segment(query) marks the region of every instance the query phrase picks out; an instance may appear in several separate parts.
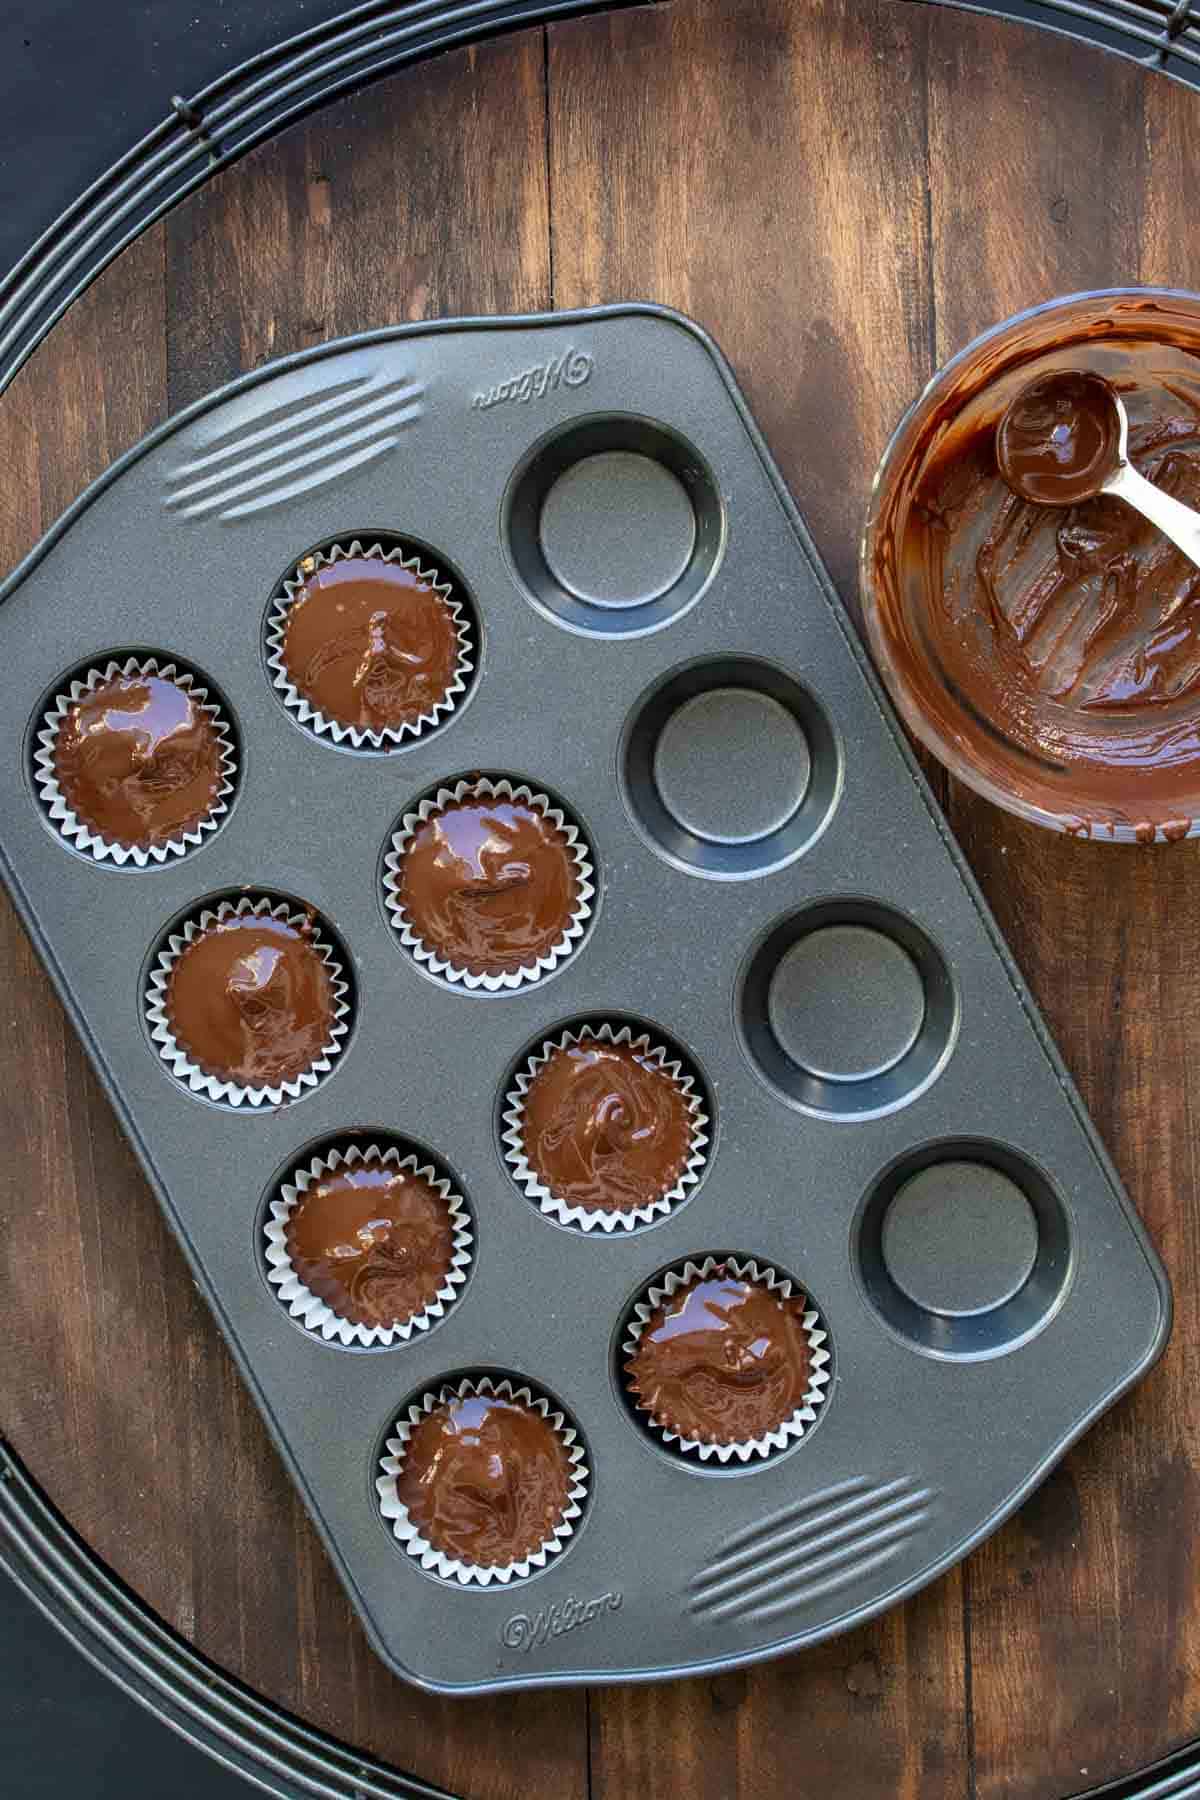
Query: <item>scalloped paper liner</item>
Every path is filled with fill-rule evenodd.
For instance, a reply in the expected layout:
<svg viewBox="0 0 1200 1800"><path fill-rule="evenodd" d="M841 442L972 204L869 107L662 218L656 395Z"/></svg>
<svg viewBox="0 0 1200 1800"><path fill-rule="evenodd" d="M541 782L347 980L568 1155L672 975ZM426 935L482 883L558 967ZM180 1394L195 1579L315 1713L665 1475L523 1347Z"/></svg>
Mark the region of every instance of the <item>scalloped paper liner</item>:
<svg viewBox="0 0 1200 1800"><path fill-rule="evenodd" d="M722 1465L735 1459L744 1463L755 1457L765 1458L802 1438L815 1419L830 1378L827 1336L816 1309L809 1308L802 1317L810 1348L809 1384L800 1406L775 1429L763 1437L732 1444L714 1444L687 1437L659 1421L641 1404L626 1382L626 1392L631 1403L664 1442L684 1454L697 1454L703 1462L715 1457ZM655 1309L682 1288L723 1268L737 1279L759 1282L784 1298L791 1296L794 1284L790 1278L779 1276L772 1267L733 1257L708 1256L698 1263L690 1259L681 1270L671 1270L638 1301L621 1349L632 1356Z"/></svg>
<svg viewBox="0 0 1200 1800"><path fill-rule="evenodd" d="M391 839L392 848L385 857L384 889L389 920L408 952L431 973L449 983L490 992L514 990L547 974L574 950L585 929L595 891L589 846L578 827L544 794L535 792L526 784L515 786L506 778L496 781L484 777L459 781L451 788L443 787L405 815ZM415 932L399 896L400 866L406 848L420 825L448 805L472 795L512 800L537 809L562 833L576 862L576 908L563 934L550 950L514 972L474 974L439 957Z"/></svg>
<svg viewBox="0 0 1200 1800"><path fill-rule="evenodd" d="M165 863L170 856L180 856L203 843L205 834L216 830L225 814L236 783L237 766L229 723L218 704L208 698L208 691L193 674L157 657L142 659L130 656L122 664L113 658L104 666L92 666L83 676L72 681L68 691L57 695L38 732L34 763L38 796L62 836L100 863L109 858L119 868L129 861L142 870L152 862ZM217 739L220 761L220 784L208 814L180 837L146 847L115 843L96 832L70 808L57 779L54 757L58 734L70 709L106 681L137 676L170 680L193 699L208 716Z"/></svg>
<svg viewBox="0 0 1200 1800"><path fill-rule="evenodd" d="M312 1066L277 1086L251 1087L202 1071L175 1038L166 1015L166 994L171 972L182 950L210 926L232 916L271 916L302 928L314 915L293 909L286 900L273 903L266 895L255 901L246 896L237 902L223 901L182 922L158 951L145 997L151 1036L161 1058L170 1065L174 1077L194 1093L234 1106L282 1105L285 1099L296 1100L329 1072L349 1027L348 987L337 955L315 930L308 940L329 968L334 1005L334 1016L330 1040Z"/></svg>
<svg viewBox="0 0 1200 1800"><path fill-rule="evenodd" d="M495 1582L505 1585L546 1566L550 1557L560 1552L571 1536L586 1497L590 1475L578 1433L562 1413L527 1384L516 1386L507 1377L497 1382L486 1376L427 1391L408 1407L405 1418L397 1420L386 1443L376 1483L382 1513L407 1553L439 1577L466 1585L473 1582L485 1587ZM396 1482L412 1430L438 1406L477 1395L490 1395L525 1404L540 1412L557 1432L567 1450L572 1467L567 1505L553 1534L528 1556L510 1564L485 1566L464 1563L435 1548L423 1537L398 1497Z"/></svg>
<svg viewBox="0 0 1200 1800"><path fill-rule="evenodd" d="M666 1049L653 1043L648 1031L635 1038L629 1024L615 1030L609 1022L596 1027L584 1025L580 1031L566 1030L556 1039L545 1039L540 1051L530 1056L505 1099L505 1158L513 1177L545 1214L587 1232L598 1228L608 1234L619 1229L632 1230L668 1213L699 1180L706 1160L708 1120L693 1075L684 1073L681 1059L670 1059ZM589 1209L566 1202L544 1184L524 1154L522 1128L524 1097L536 1077L556 1052L587 1040L628 1046L671 1077L685 1099L691 1116L691 1154L674 1184L652 1202L625 1210Z"/></svg>
<svg viewBox="0 0 1200 1800"><path fill-rule="evenodd" d="M426 1330L444 1315L464 1285L473 1253L473 1234L463 1198L431 1164L420 1165L415 1154L402 1155L394 1144L385 1151L372 1142L365 1150L353 1145L347 1152L335 1148L326 1156L315 1156L306 1167L296 1168L288 1182L281 1184L280 1197L271 1203L265 1229L268 1279L294 1318L329 1342L336 1339L344 1346L390 1346ZM417 1176L438 1192L446 1204L453 1228L452 1261L440 1289L420 1313L387 1326L368 1326L339 1314L305 1285L293 1266L286 1242L286 1224L300 1197L323 1176L340 1168L375 1163Z"/></svg>
<svg viewBox="0 0 1200 1800"><path fill-rule="evenodd" d="M337 542L306 557L283 585L283 591L273 599L267 625L268 669L284 703L306 727L319 736L328 735L336 745L347 742L357 750L365 746L377 750L401 744L407 736L415 738L453 712L475 666L470 622L454 595L453 584L442 579L436 569L423 567L419 555L407 555L399 548L386 551L378 541L366 548L357 537L347 546ZM295 686L284 662L284 643L289 610L310 576L320 568L356 557L394 563L413 572L440 596L454 622L459 648L454 673L446 692L424 713L399 725L367 730L330 719Z"/></svg>

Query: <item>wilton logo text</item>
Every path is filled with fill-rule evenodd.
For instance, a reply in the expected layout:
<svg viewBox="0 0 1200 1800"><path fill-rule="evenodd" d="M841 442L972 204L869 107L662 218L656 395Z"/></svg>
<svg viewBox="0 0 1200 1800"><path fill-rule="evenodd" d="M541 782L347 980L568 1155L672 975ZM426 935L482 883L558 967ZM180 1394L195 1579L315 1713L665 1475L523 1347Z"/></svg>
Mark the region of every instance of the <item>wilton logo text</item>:
<svg viewBox="0 0 1200 1800"><path fill-rule="evenodd" d="M486 410L505 401L526 404L532 400L539 400L562 385L577 387L588 381L594 369L594 359L590 353L568 347L559 357L528 369L483 392L474 394L471 400L471 409Z"/></svg>
<svg viewBox="0 0 1200 1800"><path fill-rule="evenodd" d="M569 1596L563 1601L541 1609L535 1614L515 1613L506 1620L500 1630L500 1640L506 1648L526 1652L546 1644L550 1639L588 1624L605 1612L619 1610L623 1597L621 1592L608 1591L585 1602Z"/></svg>

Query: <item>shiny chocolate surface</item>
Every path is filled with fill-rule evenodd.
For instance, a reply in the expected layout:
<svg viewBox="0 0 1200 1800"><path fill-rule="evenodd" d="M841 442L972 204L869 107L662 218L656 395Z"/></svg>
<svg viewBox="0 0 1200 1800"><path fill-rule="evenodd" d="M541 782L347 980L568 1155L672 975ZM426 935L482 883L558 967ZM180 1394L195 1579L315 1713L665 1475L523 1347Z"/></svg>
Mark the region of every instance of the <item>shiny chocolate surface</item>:
<svg viewBox="0 0 1200 1800"><path fill-rule="evenodd" d="M54 744L54 771L64 798L77 817L108 842L143 849L179 838L208 816L222 784L222 752L210 715L177 682L160 676L135 674L106 680L66 710Z"/></svg>
<svg viewBox="0 0 1200 1800"><path fill-rule="evenodd" d="M673 1186L687 1164L692 1137L688 1104L675 1079L635 1047L584 1038L579 1043L557 1047L529 1085L524 1098L522 1134L526 1158L541 1181L560 1201L589 1210L627 1211L653 1202Z"/></svg>
<svg viewBox="0 0 1200 1800"><path fill-rule="evenodd" d="M443 596L417 570L377 557L359 556L344 559L309 572L288 611L283 643L283 663L294 686L329 719L345 726L377 731L414 722L449 695L460 653L456 622Z"/></svg>
<svg viewBox="0 0 1200 1800"><path fill-rule="evenodd" d="M173 967L167 984L165 1011L176 1040L203 1072L250 1086L271 1086L298 1076L319 1057L330 1036L336 1006L328 966L311 941L312 927L268 916L244 914L213 923L183 949Z"/></svg>
<svg viewBox="0 0 1200 1800"><path fill-rule="evenodd" d="M286 1221L285 1238L292 1265L301 1281L339 1316L364 1325L384 1327L406 1323L435 1301L453 1261L453 1230L451 1213L444 1197L420 1174L379 1161L330 1169L302 1193Z"/></svg>
<svg viewBox="0 0 1200 1800"><path fill-rule="evenodd" d="M812 1356L803 1323L806 1301L802 1295L783 1296L762 1284L719 1269L678 1289L654 1311L625 1367L634 1402L659 1426L672 1429L685 1438L713 1444L745 1443L761 1438L789 1418L802 1403L808 1384Z"/></svg>
<svg viewBox="0 0 1200 1800"><path fill-rule="evenodd" d="M571 1481L569 1455L560 1437L540 1412L519 1401L481 1394L439 1405L413 1429L397 1480L398 1497L429 1544L466 1564L486 1567L516 1562L533 1553L552 1535L568 1503Z"/></svg>
<svg viewBox="0 0 1200 1800"><path fill-rule="evenodd" d="M532 966L558 943L573 917L578 889L576 861L562 831L537 808L520 800L466 796L445 806L419 826L405 849L398 876L398 893L414 930L439 957L473 974L498 974Z"/></svg>

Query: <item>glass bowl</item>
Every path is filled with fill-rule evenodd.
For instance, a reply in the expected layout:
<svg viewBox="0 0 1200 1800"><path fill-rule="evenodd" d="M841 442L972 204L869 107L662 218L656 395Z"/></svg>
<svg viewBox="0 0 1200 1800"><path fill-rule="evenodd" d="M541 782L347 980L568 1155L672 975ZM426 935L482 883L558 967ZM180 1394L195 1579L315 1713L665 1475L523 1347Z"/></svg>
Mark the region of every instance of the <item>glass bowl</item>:
<svg viewBox="0 0 1200 1800"><path fill-rule="evenodd" d="M1130 413L1130 460L1188 504L1200 507L1200 296L1171 289L1132 288L1068 295L1019 314L978 337L940 370L903 417L882 458L873 486L861 551L861 585L867 637L877 666L907 726L956 776L997 805L1051 829L1107 841L1145 843L1200 833L1200 571L1125 503L1105 496L1072 508L1036 508L1007 493L994 464L993 432L1009 400L1027 382L1056 368L1095 368L1119 389Z"/></svg>

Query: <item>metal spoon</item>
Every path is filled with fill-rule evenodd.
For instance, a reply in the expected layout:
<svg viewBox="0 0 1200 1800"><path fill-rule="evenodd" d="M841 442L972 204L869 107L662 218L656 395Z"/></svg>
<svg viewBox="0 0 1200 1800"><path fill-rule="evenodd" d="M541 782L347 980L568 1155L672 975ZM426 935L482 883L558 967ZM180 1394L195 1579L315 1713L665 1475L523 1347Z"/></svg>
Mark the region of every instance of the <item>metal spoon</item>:
<svg viewBox="0 0 1200 1800"><path fill-rule="evenodd" d="M1003 478L1018 496L1040 505L1069 506L1100 494L1115 495L1144 515L1200 568L1200 514L1143 477L1128 460L1128 416L1120 395L1101 375L1083 371L1062 371L1038 378L1019 392L1009 404L997 429L997 458Z"/></svg>

